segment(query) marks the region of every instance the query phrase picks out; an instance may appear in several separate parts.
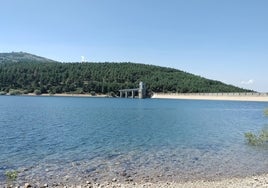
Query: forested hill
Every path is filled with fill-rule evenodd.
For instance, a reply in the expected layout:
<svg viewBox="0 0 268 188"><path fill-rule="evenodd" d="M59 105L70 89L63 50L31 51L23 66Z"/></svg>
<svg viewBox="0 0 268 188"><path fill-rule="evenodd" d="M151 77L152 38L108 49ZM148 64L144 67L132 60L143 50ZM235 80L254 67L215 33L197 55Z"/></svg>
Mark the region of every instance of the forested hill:
<svg viewBox="0 0 268 188"><path fill-rule="evenodd" d="M227 85L221 82L207 79L175 69L143 64L127 63L66 63L22 60L18 61L9 61L0 63L0 91L5 92L10 92L10 90L18 90L24 93L31 93L37 90L42 93L98 93L118 95L118 90L125 88L137 88L140 81L146 83L149 92L180 92L184 93L203 92L245 92L249 91L231 85Z"/></svg>
<svg viewBox="0 0 268 188"><path fill-rule="evenodd" d="M0 63L7 62L57 62L43 57L42 57L27 53L23 52L14 52L10 53L0 53Z"/></svg>

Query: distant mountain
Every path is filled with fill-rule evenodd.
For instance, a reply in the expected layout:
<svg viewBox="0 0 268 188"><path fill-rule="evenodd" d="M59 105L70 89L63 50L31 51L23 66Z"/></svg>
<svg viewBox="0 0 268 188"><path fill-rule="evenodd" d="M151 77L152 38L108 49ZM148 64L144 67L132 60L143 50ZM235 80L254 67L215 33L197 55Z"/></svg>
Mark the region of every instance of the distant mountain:
<svg viewBox="0 0 268 188"><path fill-rule="evenodd" d="M102 94L113 93L113 95L119 95L119 90L127 88L137 88L140 81L142 81L146 84L148 93L155 92L167 92L190 93L208 93L231 92L249 92L250 90L243 89L235 86L226 84L219 81L207 79L203 77L195 75L176 69L144 64L130 63L126 62L122 63L61 63L31 54L19 52L21 53L1 53L0 56L1 61L0 66L0 91L7 93L13 90L18 90L27 93L38 90L38 93L80 93L100 93Z"/></svg>
<svg viewBox="0 0 268 188"><path fill-rule="evenodd" d="M0 53L0 63L7 62L55 62L57 61L52 60L42 57L28 53L22 52L13 52L9 53Z"/></svg>

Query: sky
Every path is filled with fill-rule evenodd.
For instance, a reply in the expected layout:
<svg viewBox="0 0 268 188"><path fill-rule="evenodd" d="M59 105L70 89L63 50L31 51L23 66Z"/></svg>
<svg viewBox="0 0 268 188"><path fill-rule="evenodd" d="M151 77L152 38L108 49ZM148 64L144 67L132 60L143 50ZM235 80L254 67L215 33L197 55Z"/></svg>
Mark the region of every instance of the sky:
<svg viewBox="0 0 268 188"><path fill-rule="evenodd" d="M225 83L261 92L268 92L268 0L262 0L67 0L0 0L0 52L22 51L45 57L62 62L79 62L83 61L96 62L131 62L156 65L175 68L207 78L221 81Z"/></svg>

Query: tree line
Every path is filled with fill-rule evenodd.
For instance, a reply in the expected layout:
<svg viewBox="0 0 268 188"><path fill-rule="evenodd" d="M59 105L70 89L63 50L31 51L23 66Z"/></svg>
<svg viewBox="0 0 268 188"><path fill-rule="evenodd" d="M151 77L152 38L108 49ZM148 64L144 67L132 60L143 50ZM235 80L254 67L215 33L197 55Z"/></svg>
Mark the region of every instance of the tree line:
<svg viewBox="0 0 268 188"><path fill-rule="evenodd" d="M167 92L190 93L196 93L235 92L250 92L248 90L225 84L219 81L211 80L198 76L175 69L143 64L129 63L69 63L47 62L26 61L22 62L8 62L0 63L0 92L9 92L12 90L19 90L25 93L31 93L37 90L40 93L48 93L52 94L59 93L75 93L79 94L88 93L95 93L106 94L113 93L113 95L119 95L118 90L126 88L137 88L140 81L146 83L148 93L153 92Z"/></svg>

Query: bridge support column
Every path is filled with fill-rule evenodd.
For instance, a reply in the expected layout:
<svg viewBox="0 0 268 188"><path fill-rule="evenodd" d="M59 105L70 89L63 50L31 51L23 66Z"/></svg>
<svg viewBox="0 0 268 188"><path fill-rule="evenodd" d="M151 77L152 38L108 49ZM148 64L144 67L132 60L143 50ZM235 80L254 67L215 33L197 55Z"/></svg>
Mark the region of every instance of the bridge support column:
<svg viewBox="0 0 268 188"><path fill-rule="evenodd" d="M145 85L143 82L140 82L139 85L138 95L140 99L141 99L145 98L146 94L146 90Z"/></svg>
<svg viewBox="0 0 268 188"><path fill-rule="evenodd" d="M140 82L139 87L140 88L128 89L123 89L119 90L121 99L122 97L129 98L127 97L135 98L135 95L138 95L138 98L145 98L146 96L146 89L145 84L142 83L144 82Z"/></svg>

